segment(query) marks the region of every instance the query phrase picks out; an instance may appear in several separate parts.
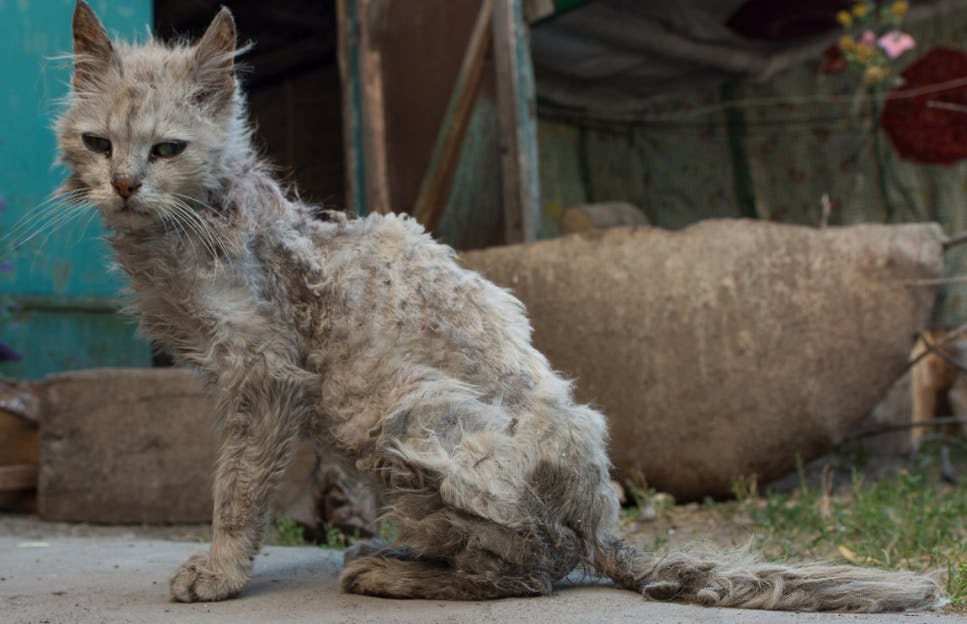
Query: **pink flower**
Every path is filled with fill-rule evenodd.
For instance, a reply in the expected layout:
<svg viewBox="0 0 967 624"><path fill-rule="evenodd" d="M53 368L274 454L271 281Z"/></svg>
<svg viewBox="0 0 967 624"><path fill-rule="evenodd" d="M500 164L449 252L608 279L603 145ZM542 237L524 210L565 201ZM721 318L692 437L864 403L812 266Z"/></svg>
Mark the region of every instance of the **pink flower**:
<svg viewBox="0 0 967 624"><path fill-rule="evenodd" d="M915 47L915 40L910 34L895 30L886 33L877 40L878 45L890 59L895 59L907 51Z"/></svg>
<svg viewBox="0 0 967 624"><path fill-rule="evenodd" d="M876 36L874 32L870 30L866 30L860 37L858 41L859 43L871 45L876 41Z"/></svg>

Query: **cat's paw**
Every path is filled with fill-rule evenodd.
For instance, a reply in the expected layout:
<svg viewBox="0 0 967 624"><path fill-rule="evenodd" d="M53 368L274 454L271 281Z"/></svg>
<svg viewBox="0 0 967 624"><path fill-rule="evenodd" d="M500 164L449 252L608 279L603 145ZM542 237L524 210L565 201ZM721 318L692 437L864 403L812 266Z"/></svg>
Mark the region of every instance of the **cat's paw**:
<svg viewBox="0 0 967 624"><path fill-rule="evenodd" d="M388 559L376 556L362 556L352 559L344 568L339 579L341 587L345 592L357 594L394 597L398 595L389 591L396 581L398 585L401 580L393 577L388 567L392 562Z"/></svg>
<svg viewBox="0 0 967 624"><path fill-rule="evenodd" d="M207 551L201 551L192 556L181 565L171 580L170 588L171 598L176 601L183 602L202 602L217 601L233 597L241 591L249 578L245 572L227 573L213 570L209 563L209 556Z"/></svg>

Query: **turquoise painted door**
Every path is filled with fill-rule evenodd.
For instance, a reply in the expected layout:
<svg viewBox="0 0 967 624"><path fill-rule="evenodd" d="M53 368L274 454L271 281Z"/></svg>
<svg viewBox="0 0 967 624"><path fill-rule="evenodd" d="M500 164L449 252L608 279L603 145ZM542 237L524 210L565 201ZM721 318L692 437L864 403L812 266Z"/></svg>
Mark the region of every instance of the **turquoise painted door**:
<svg viewBox="0 0 967 624"><path fill-rule="evenodd" d="M100 366L148 366L151 360L150 345L135 336L132 322L118 313L118 295L124 280L110 268L109 256L94 209L87 207L73 216L64 208L44 203L65 176L63 167L54 165L56 144L52 126L67 88L71 62L58 57L72 50L71 25L74 0L0 0L0 175L0 287L0 297L4 310L0 317L0 341L23 355L19 362L0 362L0 374L32 380L54 371ZM150 0L88 0L111 33L123 38L145 37L152 13Z"/></svg>

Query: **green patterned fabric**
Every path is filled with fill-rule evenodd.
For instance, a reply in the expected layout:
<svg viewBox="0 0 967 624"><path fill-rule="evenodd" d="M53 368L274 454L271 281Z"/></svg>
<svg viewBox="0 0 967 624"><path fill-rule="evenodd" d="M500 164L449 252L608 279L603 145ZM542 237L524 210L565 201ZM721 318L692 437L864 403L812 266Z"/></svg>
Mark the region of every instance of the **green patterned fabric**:
<svg viewBox="0 0 967 624"><path fill-rule="evenodd" d="M625 200L639 206L656 226L676 229L701 219L748 216L796 224L818 225L822 214L821 197L828 193L831 203L830 225L876 222L938 221L949 235L967 229L967 160L943 167L902 160L878 123L885 93L870 93L851 72L827 75L818 72L820 58L781 70L764 84L744 79L661 97L647 110L617 122L586 112L576 117L544 103L539 134L544 238L557 235L557 220L563 210L574 203ZM903 57L899 70L937 45L967 49L967 11L961 8L909 27L918 47ZM967 321L967 284L951 284L942 292L934 323L951 326ZM967 275L967 246L946 252L947 275Z"/></svg>

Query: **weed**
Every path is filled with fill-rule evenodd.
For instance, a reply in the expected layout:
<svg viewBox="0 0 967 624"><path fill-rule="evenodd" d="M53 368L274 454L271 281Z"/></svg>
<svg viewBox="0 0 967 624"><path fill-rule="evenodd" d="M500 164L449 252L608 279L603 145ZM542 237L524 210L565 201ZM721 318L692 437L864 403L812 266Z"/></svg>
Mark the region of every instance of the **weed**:
<svg viewBox="0 0 967 624"><path fill-rule="evenodd" d="M320 548L335 550L343 550L362 540L359 529L355 529L350 535L336 527L327 525L325 528L325 543L318 544Z"/></svg>
<svg viewBox="0 0 967 624"><path fill-rule="evenodd" d="M626 489L627 495L630 503L621 510L623 520L629 521L638 519L642 517L642 512L647 508L648 504L647 495L640 487L633 485L628 485Z"/></svg>
<svg viewBox="0 0 967 624"><path fill-rule="evenodd" d="M631 504L622 510L622 517L625 522L629 522L641 519L650 520L655 518L667 509L675 506L675 500L670 494L659 492L652 488L645 490L631 484L627 490Z"/></svg>
<svg viewBox="0 0 967 624"><path fill-rule="evenodd" d="M300 526L293 518L279 516L275 518L273 523L277 537L277 545L286 546L304 546L306 543L302 526Z"/></svg>
<svg viewBox="0 0 967 624"><path fill-rule="evenodd" d="M650 546L650 551L655 552L660 552L663 548L669 544L669 539L667 536L657 535L653 540Z"/></svg>
<svg viewBox="0 0 967 624"><path fill-rule="evenodd" d="M755 473L749 475L741 475L733 479L731 485L731 491L738 501L743 502L758 499L758 479Z"/></svg>
<svg viewBox="0 0 967 624"><path fill-rule="evenodd" d="M350 543L351 538L335 527L331 526L326 526L325 533L325 543L318 545L322 548L336 550L344 550Z"/></svg>
<svg viewBox="0 0 967 624"><path fill-rule="evenodd" d="M948 568L948 581L946 589L948 597L951 599L951 607L958 610L967 610L967 562L959 562L955 570L952 566Z"/></svg>

